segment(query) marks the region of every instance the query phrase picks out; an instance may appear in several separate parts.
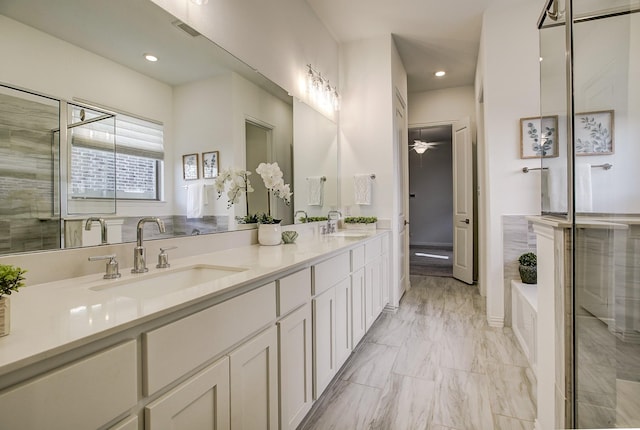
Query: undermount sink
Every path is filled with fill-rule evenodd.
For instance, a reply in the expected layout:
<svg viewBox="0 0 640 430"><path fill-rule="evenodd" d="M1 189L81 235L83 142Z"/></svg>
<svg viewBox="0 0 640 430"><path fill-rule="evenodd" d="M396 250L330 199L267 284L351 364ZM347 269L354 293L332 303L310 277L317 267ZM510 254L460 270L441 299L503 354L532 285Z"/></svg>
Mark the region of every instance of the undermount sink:
<svg viewBox="0 0 640 430"><path fill-rule="evenodd" d="M345 230L343 231L339 231L334 233L330 233L329 236L340 237L355 237L353 238L366 237L370 235L367 231L349 230Z"/></svg>
<svg viewBox="0 0 640 430"><path fill-rule="evenodd" d="M199 264L183 268L160 271L123 280L108 281L90 288L91 290L107 292L111 294L139 299L145 299L157 297L175 292L233 275L248 270L245 268Z"/></svg>

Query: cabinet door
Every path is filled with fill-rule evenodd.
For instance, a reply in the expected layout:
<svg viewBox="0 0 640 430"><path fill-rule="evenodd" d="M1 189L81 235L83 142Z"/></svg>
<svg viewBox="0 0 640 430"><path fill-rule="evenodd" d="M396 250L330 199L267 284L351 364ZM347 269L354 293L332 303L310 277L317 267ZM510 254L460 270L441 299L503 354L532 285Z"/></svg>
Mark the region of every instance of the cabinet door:
<svg viewBox="0 0 640 430"><path fill-rule="evenodd" d="M100 428L122 415L137 404L138 378L137 343L132 340L97 353L45 374L0 393L0 428L10 430L59 430Z"/></svg>
<svg viewBox="0 0 640 430"><path fill-rule="evenodd" d="M351 289L352 297L351 301L352 341L352 349L353 351L364 335L367 329L365 316L366 312L365 305L365 272L364 267L351 274Z"/></svg>
<svg viewBox="0 0 640 430"><path fill-rule="evenodd" d="M145 430L163 430L178 429L199 430L230 429L229 402L229 357L224 358L212 364L188 380L145 407Z"/></svg>
<svg viewBox="0 0 640 430"><path fill-rule="evenodd" d="M280 366L280 425L283 430L296 428L310 409L312 405L312 366L311 325L311 307L308 303L278 322L279 336Z"/></svg>
<svg viewBox="0 0 640 430"><path fill-rule="evenodd" d="M278 426L278 403L277 328L273 326L244 344L230 354L231 402L231 428L235 430L263 429L276 430Z"/></svg>
<svg viewBox="0 0 640 430"><path fill-rule="evenodd" d="M381 273L381 277L380 282L382 290L382 309L389 303L390 297L390 279L389 275L390 265L390 257L388 253L382 255Z"/></svg>
<svg viewBox="0 0 640 430"><path fill-rule="evenodd" d="M346 278L335 286L335 290L336 300L335 304L336 308L336 367L338 370L351 354L351 347L352 343L351 336L351 283L350 278Z"/></svg>
<svg viewBox="0 0 640 430"><path fill-rule="evenodd" d="M320 295L313 299L313 341L314 399L318 399L337 371L335 356L335 288L331 288Z"/></svg>
<svg viewBox="0 0 640 430"><path fill-rule="evenodd" d="M367 331L370 328L382 309L382 292L380 286L380 257L371 263L367 264L365 268L365 318Z"/></svg>

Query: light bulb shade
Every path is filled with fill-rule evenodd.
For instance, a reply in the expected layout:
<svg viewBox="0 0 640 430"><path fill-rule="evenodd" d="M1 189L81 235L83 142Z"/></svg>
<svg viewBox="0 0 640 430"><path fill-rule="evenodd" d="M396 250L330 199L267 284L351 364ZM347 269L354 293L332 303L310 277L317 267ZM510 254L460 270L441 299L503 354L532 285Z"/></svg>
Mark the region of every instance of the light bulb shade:
<svg viewBox="0 0 640 430"><path fill-rule="evenodd" d="M414 150L419 154L423 154L428 149L425 147L414 147Z"/></svg>

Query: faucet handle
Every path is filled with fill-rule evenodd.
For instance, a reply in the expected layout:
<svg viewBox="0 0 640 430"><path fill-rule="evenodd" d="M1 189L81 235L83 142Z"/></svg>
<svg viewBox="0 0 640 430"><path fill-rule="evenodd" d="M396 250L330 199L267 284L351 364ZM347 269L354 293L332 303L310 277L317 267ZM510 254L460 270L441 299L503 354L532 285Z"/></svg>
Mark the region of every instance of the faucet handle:
<svg viewBox="0 0 640 430"><path fill-rule="evenodd" d="M171 246L173 247L161 248L160 247L160 252L158 256L158 263L155 268L166 268L170 267L170 265L168 261L168 254L165 252L169 250L175 249L178 247L176 246Z"/></svg>
<svg viewBox="0 0 640 430"><path fill-rule="evenodd" d="M118 279L121 275L119 272L119 265L116 259L116 254L109 254L111 255L93 256L88 257L88 261L93 261L110 260L106 263L105 274L102 279Z"/></svg>

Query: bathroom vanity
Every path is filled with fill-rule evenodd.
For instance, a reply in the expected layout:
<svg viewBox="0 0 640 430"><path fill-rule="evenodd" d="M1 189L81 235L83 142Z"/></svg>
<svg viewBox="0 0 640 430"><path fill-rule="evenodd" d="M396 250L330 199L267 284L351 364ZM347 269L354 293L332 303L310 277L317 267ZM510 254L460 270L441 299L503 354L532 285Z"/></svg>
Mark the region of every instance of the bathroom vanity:
<svg viewBox="0 0 640 430"><path fill-rule="evenodd" d="M318 236L289 245L271 246L250 245L173 260L169 269L151 269L149 273L136 275L123 268L121 279L103 281L101 273L29 286L12 298L13 332L0 340L0 427L11 429L60 429L83 428L132 430L141 429L184 428L183 422L198 423L198 428L251 428L292 429L297 427L378 316L389 299L389 235L385 230L354 236Z"/></svg>

